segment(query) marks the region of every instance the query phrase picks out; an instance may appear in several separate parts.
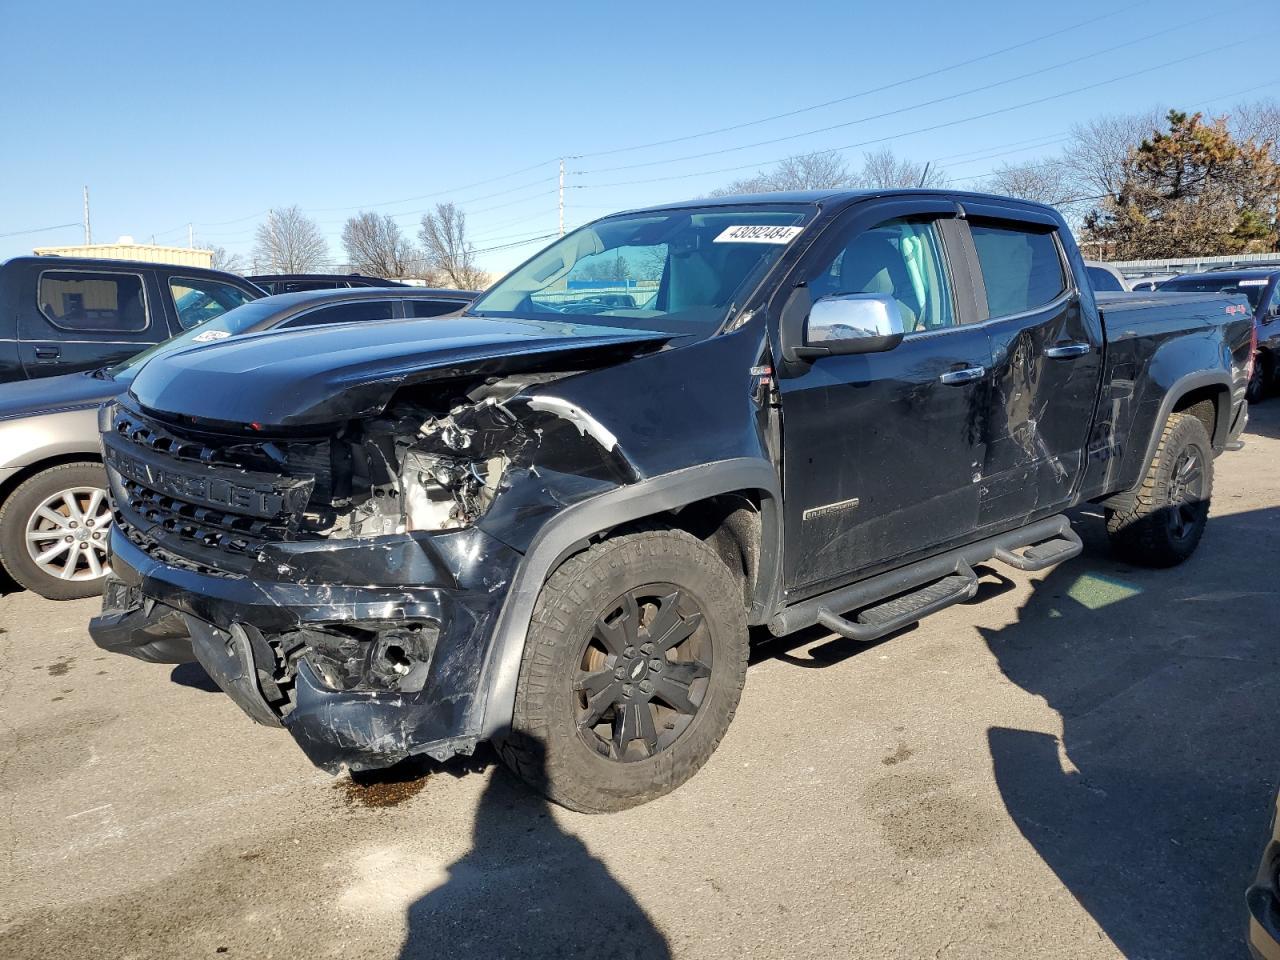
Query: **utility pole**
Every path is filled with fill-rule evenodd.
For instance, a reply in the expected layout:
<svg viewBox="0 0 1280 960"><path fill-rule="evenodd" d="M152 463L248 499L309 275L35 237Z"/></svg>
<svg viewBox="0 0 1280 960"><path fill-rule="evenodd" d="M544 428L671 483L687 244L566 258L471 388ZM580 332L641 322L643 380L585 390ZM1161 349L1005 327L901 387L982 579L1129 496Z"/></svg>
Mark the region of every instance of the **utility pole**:
<svg viewBox="0 0 1280 960"><path fill-rule="evenodd" d="M559 181L558 204L558 223L559 235L563 236L565 231L564 226L564 201L565 179L565 167L564 158L560 158L559 163Z"/></svg>
<svg viewBox="0 0 1280 960"><path fill-rule="evenodd" d="M89 195L89 189L86 184L83 188L83 221L85 240L86 245L92 245L92 238L90 218Z"/></svg>
<svg viewBox="0 0 1280 960"><path fill-rule="evenodd" d="M189 249L194 247L193 238L193 225L190 223L188 223L188 247Z"/></svg>

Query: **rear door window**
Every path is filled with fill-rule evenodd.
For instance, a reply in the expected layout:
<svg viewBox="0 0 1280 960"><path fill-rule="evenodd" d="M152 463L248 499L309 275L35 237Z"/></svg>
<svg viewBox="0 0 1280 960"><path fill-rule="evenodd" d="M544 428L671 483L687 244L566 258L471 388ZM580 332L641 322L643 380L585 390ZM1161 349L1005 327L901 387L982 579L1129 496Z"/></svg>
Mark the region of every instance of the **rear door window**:
<svg viewBox="0 0 1280 960"><path fill-rule="evenodd" d="M1054 231L1004 224L985 223L978 221L970 224L985 287L990 318L1005 317L1033 311L1058 299L1066 290L1066 277Z"/></svg>
<svg viewBox="0 0 1280 960"><path fill-rule="evenodd" d="M55 327L68 331L121 334L141 332L150 326L142 275L121 273L62 270L48 270L41 273L37 293L40 311Z"/></svg>

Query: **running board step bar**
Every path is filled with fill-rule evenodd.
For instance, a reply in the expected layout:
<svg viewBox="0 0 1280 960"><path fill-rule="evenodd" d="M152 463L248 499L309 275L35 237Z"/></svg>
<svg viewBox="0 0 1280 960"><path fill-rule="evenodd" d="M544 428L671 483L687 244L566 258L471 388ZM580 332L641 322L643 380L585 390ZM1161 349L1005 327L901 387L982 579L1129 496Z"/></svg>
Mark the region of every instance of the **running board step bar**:
<svg viewBox="0 0 1280 960"><path fill-rule="evenodd" d="M971 567L994 559L1024 571L1035 572L1077 556L1084 546L1065 515L1057 515L802 601L778 611L768 624L771 633L779 637L820 623L840 635L865 642L879 638L911 624L932 613L974 596L978 580ZM846 611L860 611L853 619L840 615Z"/></svg>
<svg viewBox="0 0 1280 960"><path fill-rule="evenodd" d="M820 607L817 614L818 622L830 630L847 638L865 642L873 641L917 622L925 617L949 606L972 598L978 590L979 579L968 563L960 560L956 572L910 592L863 609L852 620L836 615L827 606Z"/></svg>
<svg viewBox="0 0 1280 960"><path fill-rule="evenodd" d="M1071 529L1067 529L1062 535L1028 547L1020 553L1008 549L1000 548L995 551L994 558L1017 569L1030 572L1036 572L1055 565L1079 555L1083 549L1083 544L1079 536Z"/></svg>

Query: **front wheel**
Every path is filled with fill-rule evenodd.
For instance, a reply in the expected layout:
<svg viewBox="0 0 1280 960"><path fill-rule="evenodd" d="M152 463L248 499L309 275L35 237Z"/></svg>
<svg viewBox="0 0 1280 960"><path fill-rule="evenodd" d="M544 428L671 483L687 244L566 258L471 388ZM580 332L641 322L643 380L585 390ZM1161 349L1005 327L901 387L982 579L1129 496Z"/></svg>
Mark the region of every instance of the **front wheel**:
<svg viewBox="0 0 1280 960"><path fill-rule="evenodd" d="M0 560L11 577L22 586L51 600L82 599L101 593L108 568L108 538L112 516L105 489L107 477L99 464L79 462L56 465L34 474L16 488L0 508Z"/></svg>
<svg viewBox="0 0 1280 960"><path fill-rule="evenodd" d="M1147 566L1166 567L1177 565L1192 556L1203 534L1209 513L1213 479L1213 451L1208 433L1200 419L1188 413L1175 413L1170 416L1164 427L1159 445L1142 485L1130 504L1122 509L1109 509L1106 514L1107 529L1115 552L1130 562Z"/></svg>
<svg viewBox="0 0 1280 960"><path fill-rule="evenodd" d="M631 807L671 792L695 774L714 751L733 718L745 678L748 638L741 584L717 553L692 535L678 530L648 530L607 539L565 562L545 584L535 607L519 676L512 729L498 748L510 768L553 801L582 812L609 812Z"/></svg>

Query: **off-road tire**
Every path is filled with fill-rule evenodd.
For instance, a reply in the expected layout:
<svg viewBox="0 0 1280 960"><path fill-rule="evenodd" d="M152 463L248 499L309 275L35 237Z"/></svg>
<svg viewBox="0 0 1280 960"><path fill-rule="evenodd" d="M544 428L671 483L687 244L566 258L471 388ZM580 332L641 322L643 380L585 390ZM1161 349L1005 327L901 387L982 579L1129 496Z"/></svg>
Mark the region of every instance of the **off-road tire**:
<svg viewBox="0 0 1280 960"><path fill-rule="evenodd" d="M6 571L19 585L51 600L79 599L101 594L106 575L90 580L61 580L44 571L28 554L25 535L27 523L38 506L59 491L91 487L106 489L106 477L102 465L88 462L74 462L53 466L31 476L14 489L0 506L0 559Z"/></svg>
<svg viewBox="0 0 1280 960"><path fill-rule="evenodd" d="M1196 416L1186 413L1174 413L1167 420L1154 458L1140 487L1127 505L1106 510L1107 531L1115 554L1133 564L1154 567L1170 567L1182 563L1193 554L1203 534L1209 512L1213 478L1213 452L1210 438L1203 423ZM1177 494L1174 472L1188 450L1196 452L1203 476L1202 490L1191 512L1193 516L1185 535L1176 537L1170 512L1180 508L1170 494Z"/></svg>
<svg viewBox="0 0 1280 960"><path fill-rule="evenodd" d="M566 561L546 582L535 605L518 680L512 728L496 745L509 769L554 802L579 812L600 813L630 808L669 793L693 776L714 752L734 716L745 679L748 654L748 635L741 582L713 549L683 530L657 529L625 534L601 542ZM623 763L594 751L580 737L576 717L578 702L573 686L586 642L597 620L620 595L652 583L673 584L699 605L712 650L712 664L703 700L688 727L666 748L641 760Z"/></svg>

